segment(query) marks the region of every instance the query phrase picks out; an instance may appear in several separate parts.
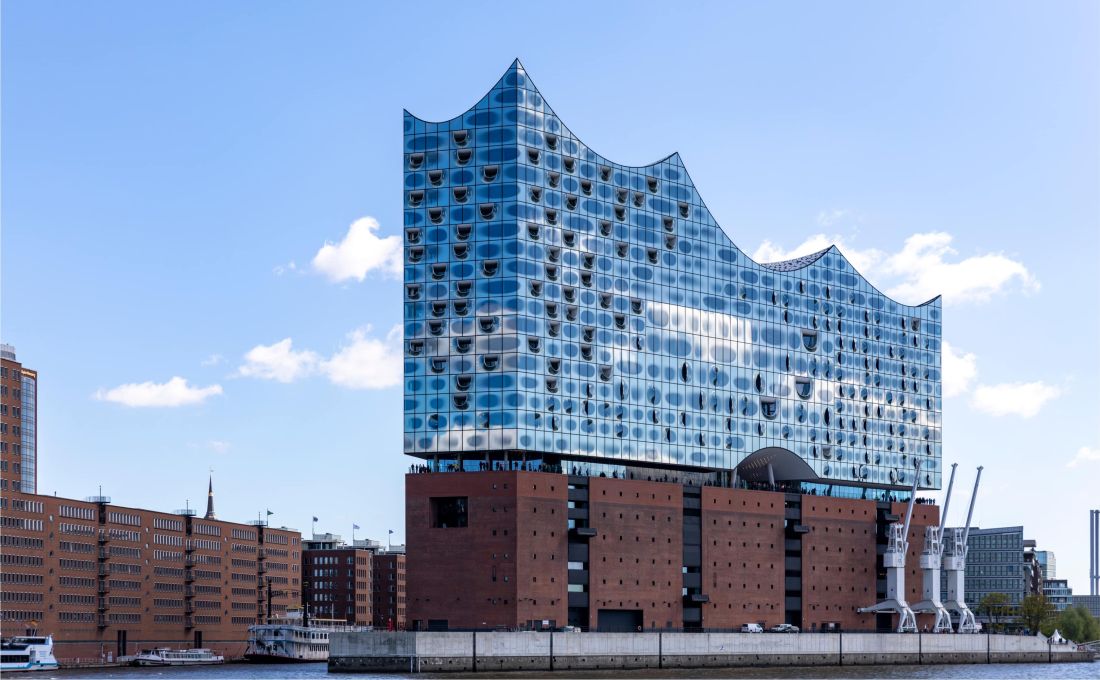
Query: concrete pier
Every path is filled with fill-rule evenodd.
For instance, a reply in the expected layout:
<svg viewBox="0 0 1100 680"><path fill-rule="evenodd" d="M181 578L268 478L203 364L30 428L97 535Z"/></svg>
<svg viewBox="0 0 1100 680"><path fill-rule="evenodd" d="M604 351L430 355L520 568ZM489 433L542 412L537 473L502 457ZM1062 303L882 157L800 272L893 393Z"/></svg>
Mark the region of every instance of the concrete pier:
<svg viewBox="0 0 1100 680"><path fill-rule="evenodd" d="M905 664L1092 662L1092 655L1071 645L1053 645L1041 637L993 635L840 633L836 634L637 633L452 632L376 632L334 633L330 636L329 672L393 672L397 673L442 672L591 670L606 669Z"/></svg>

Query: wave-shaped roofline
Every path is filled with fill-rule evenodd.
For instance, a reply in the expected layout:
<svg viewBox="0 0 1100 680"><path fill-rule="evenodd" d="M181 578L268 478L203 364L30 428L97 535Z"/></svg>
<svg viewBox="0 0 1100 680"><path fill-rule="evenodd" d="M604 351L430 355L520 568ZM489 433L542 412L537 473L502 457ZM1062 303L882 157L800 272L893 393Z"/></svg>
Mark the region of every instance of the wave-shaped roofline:
<svg viewBox="0 0 1100 680"><path fill-rule="evenodd" d="M745 259L760 268L783 273L798 271L812 265L830 252L841 258L854 273L879 295L901 306L913 309L942 303L942 294L918 304L907 304L892 297L873 284L835 244L814 253L782 261L767 263L756 261L735 243L709 208L679 153L673 152L646 165L627 165L613 161L596 151L569 128L549 104L517 56L499 79L471 106L461 113L448 119L433 121L416 116L407 109L402 110L405 116L427 124L440 125L458 120L477 108L480 103L486 100L497 87L502 85L510 73L521 74L529 81L531 87L542 97L544 108L552 114L566 131L581 145L607 164L630 170L643 170L655 167L666 162L673 162L683 171L703 207L710 216L718 230ZM510 86L519 87L518 83Z"/></svg>

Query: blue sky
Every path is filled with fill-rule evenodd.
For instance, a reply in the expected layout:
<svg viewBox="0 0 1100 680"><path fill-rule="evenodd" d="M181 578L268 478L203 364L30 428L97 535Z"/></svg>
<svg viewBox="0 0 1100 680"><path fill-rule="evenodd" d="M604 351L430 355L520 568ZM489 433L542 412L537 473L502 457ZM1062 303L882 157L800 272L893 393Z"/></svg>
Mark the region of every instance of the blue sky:
<svg viewBox="0 0 1100 680"><path fill-rule="evenodd" d="M982 526L1017 524L1058 556L1058 573L1085 592L1087 508L1100 505L1100 372L1096 346L1100 333L1100 9L1096 3L698 3L420 3L99 3L10 1L2 15L2 335L40 375L40 491L78 497L103 490L121 504L168 509L203 503L207 469L213 466L220 516L242 521L269 507L276 523L343 533L403 537L399 369L400 284L392 274L401 218L401 109L428 119L449 119L477 101L517 56L561 118L598 152L624 163L642 165L678 150L715 216L743 250L773 259L836 241L874 283L910 303L945 294L945 456L961 463L957 487L969 491L975 465L986 465L976 518Z"/></svg>

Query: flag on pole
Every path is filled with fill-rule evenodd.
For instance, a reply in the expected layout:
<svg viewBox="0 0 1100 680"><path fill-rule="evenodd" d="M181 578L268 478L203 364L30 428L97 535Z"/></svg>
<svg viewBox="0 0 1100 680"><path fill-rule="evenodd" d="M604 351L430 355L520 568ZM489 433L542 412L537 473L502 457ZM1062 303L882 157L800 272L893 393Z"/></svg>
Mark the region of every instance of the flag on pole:
<svg viewBox="0 0 1100 680"><path fill-rule="evenodd" d="M394 532L394 530L390 529L388 530L388 534L393 534Z"/></svg>
<svg viewBox="0 0 1100 680"><path fill-rule="evenodd" d="M358 530L362 528L359 525L355 524L353 524L353 529Z"/></svg>
<svg viewBox="0 0 1100 680"><path fill-rule="evenodd" d="M312 519L313 522L317 522L319 521L318 517L314 516Z"/></svg>
<svg viewBox="0 0 1100 680"><path fill-rule="evenodd" d="M272 516L270 515L276 514L272 511L269 510L269 508L266 512L267 516Z"/></svg>

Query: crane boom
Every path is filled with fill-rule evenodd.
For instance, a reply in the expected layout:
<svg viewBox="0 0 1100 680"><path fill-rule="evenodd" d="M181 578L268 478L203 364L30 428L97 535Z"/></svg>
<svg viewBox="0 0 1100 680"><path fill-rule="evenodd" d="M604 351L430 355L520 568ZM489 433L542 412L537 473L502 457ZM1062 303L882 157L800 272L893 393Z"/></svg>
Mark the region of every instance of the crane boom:
<svg viewBox="0 0 1100 680"><path fill-rule="evenodd" d="M919 459L915 465L914 479L911 491L911 497L908 505L904 523L904 531L903 536L907 541L911 518L913 511L916 497L915 494L919 480L920 464Z"/></svg>
<svg viewBox="0 0 1100 680"><path fill-rule="evenodd" d="M941 515L941 520L939 528L940 546L939 552L941 556L945 545L943 539L947 516L953 489L953 484L958 463L953 463L946 496L945 501Z"/></svg>
<svg viewBox="0 0 1100 680"><path fill-rule="evenodd" d="M972 497L969 508L966 523L963 534L963 546L967 546L973 511L975 506L976 496L979 486L981 475L983 470L983 466L978 466Z"/></svg>

